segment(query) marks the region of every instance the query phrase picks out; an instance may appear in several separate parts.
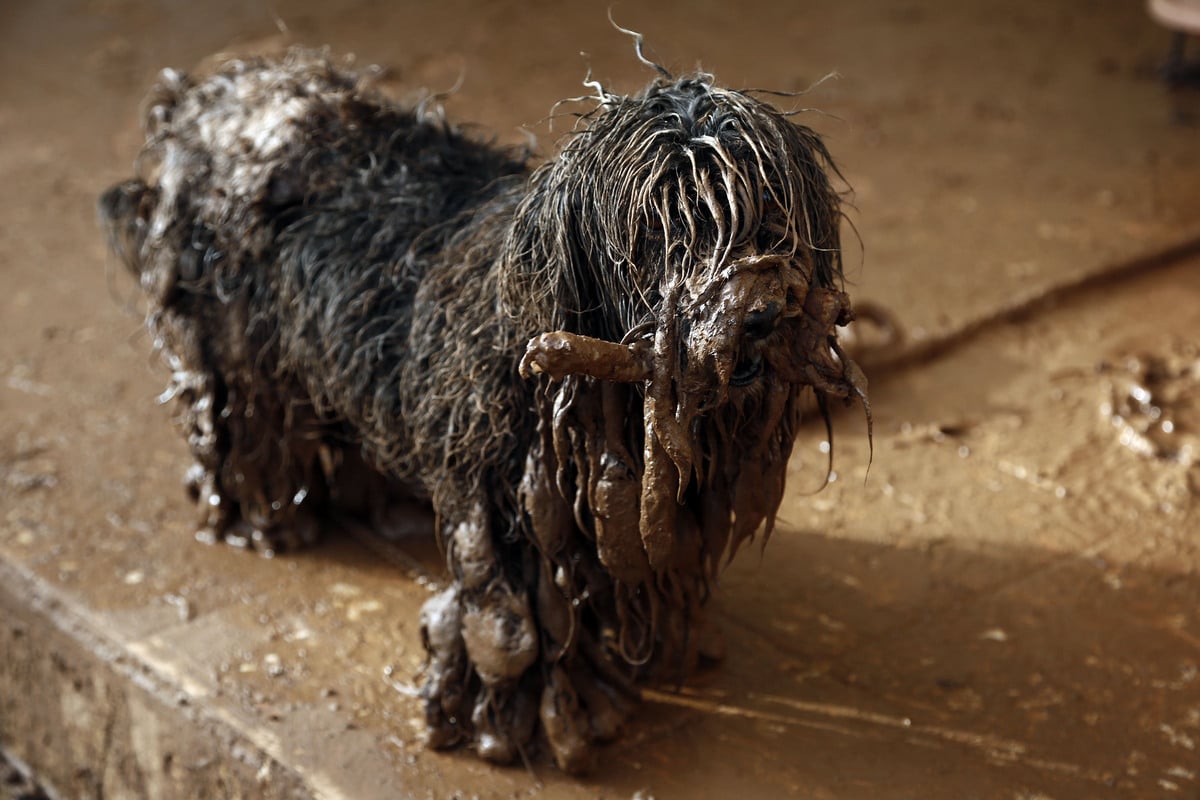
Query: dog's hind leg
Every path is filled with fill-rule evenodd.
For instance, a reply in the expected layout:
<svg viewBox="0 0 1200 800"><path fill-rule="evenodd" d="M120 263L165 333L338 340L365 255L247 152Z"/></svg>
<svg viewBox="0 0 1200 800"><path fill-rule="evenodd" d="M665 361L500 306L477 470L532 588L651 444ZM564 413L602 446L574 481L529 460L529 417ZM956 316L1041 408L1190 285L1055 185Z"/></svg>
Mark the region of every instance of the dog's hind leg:
<svg viewBox="0 0 1200 800"><path fill-rule="evenodd" d="M151 326L172 370L172 381L162 399L174 399L177 426L188 442L194 461L184 481L198 508L197 538L210 542L221 541L251 547L267 556L316 541L318 527L314 514L328 494L329 476L336 468L337 448L323 441L329 436L300 389L287 379L268 380L246 354L259 352L247 330L236 299L229 304L215 297L178 294L152 315Z"/></svg>
<svg viewBox="0 0 1200 800"><path fill-rule="evenodd" d="M342 459L335 428L319 418L295 377L279 373L275 325L261 313L271 265L247 262L239 268L229 266L245 256L220 246L216 233L176 199L165 207L162 189L134 179L112 187L100 199L98 211L114 251L137 278L149 298L148 328L173 375L161 401L174 401L176 425L188 442L194 461L184 482L199 506L198 538L246 545L268 554L315 540L317 529L313 512L326 500L329 486Z"/></svg>

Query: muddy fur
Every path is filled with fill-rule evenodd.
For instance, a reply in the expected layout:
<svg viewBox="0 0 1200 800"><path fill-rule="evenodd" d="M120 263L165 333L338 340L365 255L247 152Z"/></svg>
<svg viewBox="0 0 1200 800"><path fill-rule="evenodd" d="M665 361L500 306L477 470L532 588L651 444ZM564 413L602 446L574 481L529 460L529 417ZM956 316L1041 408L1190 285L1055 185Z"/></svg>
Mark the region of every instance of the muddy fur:
<svg viewBox="0 0 1200 800"><path fill-rule="evenodd" d="M839 198L830 182L831 160L817 136L751 95L718 88L708 75L656 78L643 92L623 97L600 88L556 157L533 169L522 155L479 142L444 122L437 108L404 108L369 89L364 75L319 53L296 50L279 60L233 60L198 78L167 70L146 106L146 143L134 179L109 189L99 204L114 250L138 277L149 299L149 327L173 374L167 393L196 461L186 480L199 505L201 533L271 551L314 539L322 513L334 505L376 518L400 495L427 499L435 511L453 585L427 602L420 619L428 659L423 694L432 746L472 745L488 760L510 762L541 740L564 770L587 769L595 743L614 737L636 702L639 682L682 680L712 641L701 612L720 567L745 540L771 531L807 386L818 400L865 398L865 379L837 344L836 327L853 317L840 285Z"/></svg>

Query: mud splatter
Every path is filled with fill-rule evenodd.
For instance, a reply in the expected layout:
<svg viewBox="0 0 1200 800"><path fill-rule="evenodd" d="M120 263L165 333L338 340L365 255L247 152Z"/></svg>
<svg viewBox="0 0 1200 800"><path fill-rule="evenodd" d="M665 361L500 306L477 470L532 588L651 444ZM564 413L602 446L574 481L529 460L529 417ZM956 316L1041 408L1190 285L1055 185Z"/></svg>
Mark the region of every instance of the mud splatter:
<svg viewBox="0 0 1200 800"><path fill-rule="evenodd" d="M1108 377L1107 398L1101 405L1101 411L1118 433L1120 443L1142 456L1172 462L1189 469L1200 459L1200 358L1195 344L1175 343L1166 354L1142 353L1131 355L1116 363L1102 365L1101 370Z"/></svg>

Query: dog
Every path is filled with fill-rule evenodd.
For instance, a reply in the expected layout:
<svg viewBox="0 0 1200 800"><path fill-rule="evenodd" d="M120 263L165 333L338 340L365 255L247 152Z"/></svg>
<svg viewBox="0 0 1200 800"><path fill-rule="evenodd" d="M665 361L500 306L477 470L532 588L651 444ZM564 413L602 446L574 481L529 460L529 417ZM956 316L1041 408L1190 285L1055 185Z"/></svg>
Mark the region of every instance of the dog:
<svg viewBox="0 0 1200 800"><path fill-rule="evenodd" d="M658 74L643 91L624 97L589 81L595 97L554 157L536 166L528 154L482 142L446 122L437 107L400 105L370 87L371 73L312 50L225 62L199 77L166 70L147 102L137 176L104 192L98 208L113 251L138 279L148 299L148 327L173 376L166 392L195 461L185 481L200 510L200 538L250 545L268 554L312 541L331 507L378 519L391 497L415 498L432 506L452 585L426 602L420 617L427 658L422 695L432 747L470 746L489 761L508 763L542 743L562 770L576 774L591 767L596 744L617 737L646 682L681 681L708 652L703 610L721 566L749 539L771 533L798 424L814 406L827 421L830 400L866 400L866 379L838 342L838 328L854 318L842 281L838 172L820 137L751 93L720 88L707 73L676 77L641 56Z"/></svg>

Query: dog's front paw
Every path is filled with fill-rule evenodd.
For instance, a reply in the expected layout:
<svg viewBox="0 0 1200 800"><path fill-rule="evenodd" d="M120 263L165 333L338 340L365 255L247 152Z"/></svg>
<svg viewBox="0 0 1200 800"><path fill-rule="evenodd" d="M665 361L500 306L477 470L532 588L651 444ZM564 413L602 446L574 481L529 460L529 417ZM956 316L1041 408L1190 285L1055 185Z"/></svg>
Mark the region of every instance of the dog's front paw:
<svg viewBox="0 0 1200 800"><path fill-rule="evenodd" d="M451 587L426 601L420 615L422 641L428 655L421 695L424 702L429 746L438 749L454 747L464 742L468 737L470 729L469 711L471 707L470 673L462 636L462 609L457 588Z"/></svg>
<svg viewBox="0 0 1200 800"><path fill-rule="evenodd" d="M561 663L550 668L542 694L540 706L540 718L554 759L559 768L570 774L581 774L590 771L594 765L596 745L616 738L635 707L636 694L626 682L585 657L574 659L569 665Z"/></svg>
<svg viewBox="0 0 1200 800"><path fill-rule="evenodd" d="M462 591L456 585L426 601L421 613L422 638L429 657L422 694L425 705L429 745L440 749L471 743L482 757L497 763L510 763L527 750L536 726L539 683L536 671L529 670L538 656L538 641L527 603L503 591L486 593L471 602L464 601Z"/></svg>
<svg viewBox="0 0 1200 800"><path fill-rule="evenodd" d="M512 763L518 756L527 751L534 734L538 715L537 699L537 676L531 673L519 684L496 689L485 688L479 692L471 718L475 748L479 755L492 762L502 764Z"/></svg>

